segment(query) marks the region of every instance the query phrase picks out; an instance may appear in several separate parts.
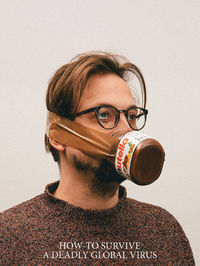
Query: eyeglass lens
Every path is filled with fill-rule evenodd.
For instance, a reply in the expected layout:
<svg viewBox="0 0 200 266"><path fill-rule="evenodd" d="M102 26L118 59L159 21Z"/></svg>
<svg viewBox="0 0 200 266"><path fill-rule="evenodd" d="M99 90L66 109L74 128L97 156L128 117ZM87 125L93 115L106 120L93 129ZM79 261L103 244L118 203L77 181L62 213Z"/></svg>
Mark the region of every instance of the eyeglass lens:
<svg viewBox="0 0 200 266"><path fill-rule="evenodd" d="M119 111L113 107L101 107L98 112L98 119L99 123L105 128L108 129L114 128L116 125L119 115ZM138 108L130 108L128 112L127 117L126 117L131 128L134 129L138 130L142 128L144 126L145 120L145 116L143 110L142 110Z"/></svg>

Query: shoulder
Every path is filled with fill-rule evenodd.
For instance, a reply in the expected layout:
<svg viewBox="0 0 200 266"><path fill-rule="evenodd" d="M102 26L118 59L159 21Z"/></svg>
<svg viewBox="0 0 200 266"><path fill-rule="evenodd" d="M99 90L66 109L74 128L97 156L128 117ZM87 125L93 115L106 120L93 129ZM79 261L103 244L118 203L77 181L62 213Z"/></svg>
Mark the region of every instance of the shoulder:
<svg viewBox="0 0 200 266"><path fill-rule="evenodd" d="M129 198L127 198L127 206L133 210L134 214L134 215L138 215L136 216L141 219L145 217L149 217L147 218L156 221L170 221L173 223L177 223L177 221L173 215L165 209L159 206L148 203L142 202Z"/></svg>
<svg viewBox="0 0 200 266"><path fill-rule="evenodd" d="M43 208L45 202L45 198L44 193L37 196L27 201L17 205L11 208L0 213L0 265L2 261L4 265L9 265L13 264L13 258L15 258L17 253L24 254L26 249L28 248L28 244L29 240L34 238L36 230L38 224L42 224Z"/></svg>
<svg viewBox="0 0 200 266"><path fill-rule="evenodd" d="M36 222L35 219L39 220L42 216L44 203L44 193L43 193L25 202L19 204L11 208L0 213L0 233L4 232L4 236L5 236L7 232L8 234L17 235L18 232L22 232L21 231L23 227L23 230Z"/></svg>
<svg viewBox="0 0 200 266"><path fill-rule="evenodd" d="M133 224L136 223L141 227L143 228L143 232L147 231L150 236L152 233L152 238L156 234L159 239L159 237L161 238L165 236L166 240L169 239L177 239L178 242L183 242L187 244L188 240L184 232L182 227L173 215L163 208L162 207L134 200L134 199L127 198L127 204L130 215L130 220Z"/></svg>
<svg viewBox="0 0 200 266"><path fill-rule="evenodd" d="M177 221L173 215L163 208L159 206L148 203L143 202L127 197L127 193L125 188L121 186L122 187L121 192L125 193L124 199L122 202L122 213L124 214L131 219L134 217L134 221L141 222L139 221L143 222L148 219L149 221L150 219L152 223L157 222L162 223L162 222L166 223L166 221L169 221L173 223L177 223Z"/></svg>
<svg viewBox="0 0 200 266"><path fill-rule="evenodd" d="M166 210L161 207L147 203L137 201L133 199L127 198L127 206L129 210L129 213L131 213L130 222L133 225L137 224L137 229L141 232L142 236L151 239L151 243L155 242L158 243L163 243L160 245L165 246L166 250L170 251L172 255L175 249L179 257L186 261L190 261L193 262L193 257L191 248L187 237L184 232L182 227L173 215Z"/></svg>

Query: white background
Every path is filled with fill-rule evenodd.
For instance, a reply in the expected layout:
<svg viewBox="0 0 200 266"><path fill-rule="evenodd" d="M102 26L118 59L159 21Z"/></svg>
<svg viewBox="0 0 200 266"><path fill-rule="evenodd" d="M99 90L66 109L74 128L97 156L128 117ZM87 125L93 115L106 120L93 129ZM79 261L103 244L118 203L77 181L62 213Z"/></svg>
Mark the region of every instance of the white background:
<svg viewBox="0 0 200 266"><path fill-rule="evenodd" d="M46 117L45 94L49 78L57 68L66 63L77 54L90 50L104 50L122 54L142 69L147 84L149 117L146 128L144 132L158 139L164 147L166 152L166 161L161 177L152 185L145 187L138 186L128 181L123 184L127 187L129 197L161 206L173 214L181 224L190 241L197 265L200 264L199 245L200 236L199 223L199 187L200 183L199 172L199 156L200 142L199 132L200 66L200 2L196 0L127 0L123 1L111 0L14 0L0 0L0 48L0 100L1 178L0 211L4 210L43 192L45 185L59 178L58 170L50 155L45 154L43 143Z"/></svg>

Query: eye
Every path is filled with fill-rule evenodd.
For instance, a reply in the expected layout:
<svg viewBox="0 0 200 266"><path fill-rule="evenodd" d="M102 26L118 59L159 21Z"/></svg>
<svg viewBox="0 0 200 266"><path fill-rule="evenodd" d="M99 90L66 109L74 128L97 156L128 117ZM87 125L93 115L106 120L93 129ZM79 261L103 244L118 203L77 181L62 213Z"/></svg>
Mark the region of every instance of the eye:
<svg viewBox="0 0 200 266"><path fill-rule="evenodd" d="M137 119L138 117L138 113L136 109L131 109L133 110L129 110L128 115L128 119L129 121L133 121Z"/></svg>
<svg viewBox="0 0 200 266"><path fill-rule="evenodd" d="M100 119L104 120L109 118L110 117L110 113L107 111L103 111L99 113L99 119Z"/></svg>
<svg viewBox="0 0 200 266"><path fill-rule="evenodd" d="M133 114L129 114L128 116L128 120L134 121L137 117L137 115Z"/></svg>
<svg viewBox="0 0 200 266"><path fill-rule="evenodd" d="M98 117L100 121L106 123L112 122L114 121L115 123L116 112L114 108L112 107L101 107L101 108L98 113Z"/></svg>

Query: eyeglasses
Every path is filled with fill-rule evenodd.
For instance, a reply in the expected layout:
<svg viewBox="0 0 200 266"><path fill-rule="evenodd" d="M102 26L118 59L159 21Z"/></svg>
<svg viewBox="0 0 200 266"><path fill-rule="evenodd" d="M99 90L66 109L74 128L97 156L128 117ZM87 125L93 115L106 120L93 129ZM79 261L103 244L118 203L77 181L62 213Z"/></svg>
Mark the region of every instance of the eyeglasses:
<svg viewBox="0 0 200 266"><path fill-rule="evenodd" d="M134 106L126 110L119 110L116 108L112 106L108 105L102 105L100 106L91 108L75 114L74 113L73 118L92 112L95 112L97 120L100 126L101 126L106 129L112 129L116 127L120 119L120 113L123 112L125 116L130 127L134 130L141 130L145 125L148 112L148 110L146 109Z"/></svg>

